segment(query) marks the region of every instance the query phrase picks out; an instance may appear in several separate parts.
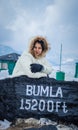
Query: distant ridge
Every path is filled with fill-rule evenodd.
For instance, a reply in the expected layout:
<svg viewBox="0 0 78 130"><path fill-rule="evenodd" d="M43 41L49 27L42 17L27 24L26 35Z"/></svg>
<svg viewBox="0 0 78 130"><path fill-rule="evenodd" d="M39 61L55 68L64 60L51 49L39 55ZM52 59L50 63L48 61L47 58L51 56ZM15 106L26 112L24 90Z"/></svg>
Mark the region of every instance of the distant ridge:
<svg viewBox="0 0 78 130"><path fill-rule="evenodd" d="M0 44L0 56L5 55L11 53L19 53L16 51L12 48L8 46Z"/></svg>

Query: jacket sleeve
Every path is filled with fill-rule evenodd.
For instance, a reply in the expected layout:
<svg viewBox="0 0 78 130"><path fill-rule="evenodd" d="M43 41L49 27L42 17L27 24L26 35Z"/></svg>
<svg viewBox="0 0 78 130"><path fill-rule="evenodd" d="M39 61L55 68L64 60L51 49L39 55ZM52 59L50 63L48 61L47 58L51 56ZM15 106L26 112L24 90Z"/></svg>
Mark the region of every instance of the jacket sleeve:
<svg viewBox="0 0 78 130"><path fill-rule="evenodd" d="M44 61L43 64L44 70L43 68L42 72L47 74L51 74L53 69L52 70L52 66L46 59L42 60Z"/></svg>
<svg viewBox="0 0 78 130"><path fill-rule="evenodd" d="M23 54L20 59L19 62L19 63L21 67L21 72L22 70L25 74L30 75L33 73L30 71L30 65L32 62L32 57L28 54Z"/></svg>

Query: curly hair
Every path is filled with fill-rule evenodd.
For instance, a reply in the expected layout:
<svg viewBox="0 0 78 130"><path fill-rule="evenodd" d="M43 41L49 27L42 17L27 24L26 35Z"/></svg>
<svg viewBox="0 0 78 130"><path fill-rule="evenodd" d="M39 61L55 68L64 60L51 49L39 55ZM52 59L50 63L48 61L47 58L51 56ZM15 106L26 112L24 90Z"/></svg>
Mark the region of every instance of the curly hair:
<svg viewBox="0 0 78 130"><path fill-rule="evenodd" d="M50 46L47 40L45 40L47 39L41 36L37 36L31 40L29 49L29 53L30 53L36 58L34 55L34 50L33 52L34 47L37 42L40 43L41 43L42 48L42 52L40 56L39 57L45 56L47 51L50 49Z"/></svg>

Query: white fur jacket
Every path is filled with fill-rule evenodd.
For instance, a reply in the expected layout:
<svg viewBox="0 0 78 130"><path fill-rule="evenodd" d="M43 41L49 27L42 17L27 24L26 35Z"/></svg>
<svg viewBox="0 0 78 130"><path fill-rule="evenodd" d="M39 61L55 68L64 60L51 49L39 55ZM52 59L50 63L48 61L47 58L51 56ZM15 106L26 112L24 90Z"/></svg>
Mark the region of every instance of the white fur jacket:
<svg viewBox="0 0 78 130"><path fill-rule="evenodd" d="M48 75L46 74L50 74L52 71L52 67L45 58L46 57L42 57L37 59L33 57L30 53L24 52L19 58L15 66L12 77L16 77L22 75L27 75L28 77L35 78L45 77ZM32 64L33 63L37 63L43 65L44 69L40 72L32 73L30 68L30 64Z"/></svg>

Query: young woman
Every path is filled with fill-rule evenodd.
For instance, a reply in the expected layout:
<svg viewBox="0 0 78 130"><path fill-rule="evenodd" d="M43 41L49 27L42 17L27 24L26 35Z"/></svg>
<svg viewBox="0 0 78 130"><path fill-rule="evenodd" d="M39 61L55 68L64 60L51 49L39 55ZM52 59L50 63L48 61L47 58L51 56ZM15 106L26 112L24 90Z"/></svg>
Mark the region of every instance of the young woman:
<svg viewBox="0 0 78 130"><path fill-rule="evenodd" d="M47 77L47 75L49 75L52 71L52 67L45 58L45 56L47 52L49 49L49 45L47 41L44 37L38 36L36 37L32 40L30 44L29 51L27 54L26 50L20 57L17 62L13 72L13 77L19 76L22 75L27 75L29 77L34 78Z"/></svg>

